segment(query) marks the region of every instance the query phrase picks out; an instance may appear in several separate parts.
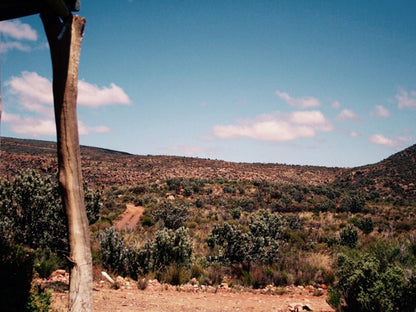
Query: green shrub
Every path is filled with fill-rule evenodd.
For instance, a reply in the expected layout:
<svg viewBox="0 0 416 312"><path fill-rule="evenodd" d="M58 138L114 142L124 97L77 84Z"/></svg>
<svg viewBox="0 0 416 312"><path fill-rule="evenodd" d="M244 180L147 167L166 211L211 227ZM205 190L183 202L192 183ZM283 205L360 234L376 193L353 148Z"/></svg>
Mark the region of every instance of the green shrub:
<svg viewBox="0 0 416 312"><path fill-rule="evenodd" d="M158 273L159 277L159 281L162 282L168 283L172 285L182 285L186 283L190 280L190 272L187 268L177 264L171 264L170 266L166 268L167 269L163 271Z"/></svg>
<svg viewBox="0 0 416 312"><path fill-rule="evenodd" d="M330 287L328 291L328 294L327 303L338 311L340 310L342 304L341 295L335 288L331 287Z"/></svg>
<svg viewBox="0 0 416 312"><path fill-rule="evenodd" d="M347 226L347 227L343 229L340 233L340 241L339 241L341 245L347 246L351 248L355 248L357 246L358 242L358 233L356 229L352 226Z"/></svg>
<svg viewBox="0 0 416 312"><path fill-rule="evenodd" d="M40 249L35 252L34 269L36 273L38 273L39 277L44 278L48 278L51 274L54 271L62 266L63 260L53 253L49 248L44 248L46 249Z"/></svg>
<svg viewBox="0 0 416 312"><path fill-rule="evenodd" d="M51 302L51 297L52 291L47 289L42 289L40 285L37 285L33 284L30 293L29 301L27 302L26 309L25 311L30 312L48 312Z"/></svg>
<svg viewBox="0 0 416 312"><path fill-rule="evenodd" d="M285 239L285 233L290 230L299 229L301 222L296 216L286 216L276 213L271 213L267 209L251 215L249 225L248 231L240 225L232 224L227 222L220 225L215 225L207 239L207 243L214 254L210 260L217 260L225 263L250 265L251 263L262 264L271 264L277 261L280 242Z"/></svg>
<svg viewBox="0 0 416 312"><path fill-rule="evenodd" d="M380 248L384 245L388 249L393 250L384 244L377 243L378 246L371 246L366 250L348 255L339 253L337 261L337 269L336 274L338 278L338 282L335 287L342 295L347 305L346 309L349 311L358 311L369 312L384 311L388 312L399 311L406 311L413 312L416 305L416 273L414 263L410 266L404 266L402 259L402 255L392 253L388 251L381 258L376 257L377 253L381 253ZM386 263L386 259L391 260Z"/></svg>
<svg viewBox="0 0 416 312"><path fill-rule="evenodd" d="M354 195L352 196L348 195L342 199L340 206L340 211L346 212L357 213L361 212L363 209L365 205L365 199L363 196L359 195Z"/></svg>
<svg viewBox="0 0 416 312"><path fill-rule="evenodd" d="M169 201L164 201L157 207L152 211L152 215L155 221L163 221L164 226L170 229L177 229L181 227L184 222L188 220L189 208L182 203L180 203Z"/></svg>
<svg viewBox="0 0 416 312"><path fill-rule="evenodd" d="M364 234L368 234L372 232L374 229L374 225L373 221L371 217L366 217L362 218L359 218L353 221L353 224L359 228Z"/></svg>
<svg viewBox="0 0 416 312"><path fill-rule="evenodd" d="M125 263L125 256L127 251L124 245L124 238L114 229L116 228L110 227L100 234L100 242L102 255L102 259L104 267L110 270L115 271L121 274L126 274Z"/></svg>
<svg viewBox="0 0 416 312"><path fill-rule="evenodd" d="M29 171L25 172L20 172L15 176L13 181L3 180L0 184L0 234L17 244L21 244L26 245L34 249L41 248L49 248L54 252L65 253L68 249L68 241L67 234L66 215L62 203L57 180L51 177L43 177L34 171ZM92 191L87 189L86 191L85 204L90 223L97 221L99 211L101 207L101 195Z"/></svg>
<svg viewBox="0 0 416 312"><path fill-rule="evenodd" d="M187 229L182 226L175 231L165 228L156 232L152 245L152 249L153 269L158 270L163 269L174 263L185 266L190 265L192 261L192 242Z"/></svg>

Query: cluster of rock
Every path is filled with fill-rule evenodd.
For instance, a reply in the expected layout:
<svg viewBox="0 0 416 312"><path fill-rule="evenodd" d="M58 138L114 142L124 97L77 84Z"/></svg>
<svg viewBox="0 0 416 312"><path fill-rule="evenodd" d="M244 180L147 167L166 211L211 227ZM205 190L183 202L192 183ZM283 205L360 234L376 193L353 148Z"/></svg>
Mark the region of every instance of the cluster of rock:
<svg viewBox="0 0 416 312"><path fill-rule="evenodd" d="M259 289L246 288L241 286L231 286L227 283L222 283L217 286L201 285L196 278L191 279L187 284L177 286L163 283L160 283L157 279L151 280L144 278L138 281L137 282L129 278L125 278L118 276L114 279L109 276L106 272L102 272L102 279L99 284L103 285L106 283L110 283L111 287L118 289L132 289L137 287L142 290L158 291L165 290L172 290L186 292L203 292L214 293L231 292L235 293L244 292L248 292L258 294L278 295L287 294L305 295L314 296L323 296L327 294L327 285L319 285L316 287L311 285L305 286L297 286L293 285L285 286L281 286L267 285L266 287Z"/></svg>

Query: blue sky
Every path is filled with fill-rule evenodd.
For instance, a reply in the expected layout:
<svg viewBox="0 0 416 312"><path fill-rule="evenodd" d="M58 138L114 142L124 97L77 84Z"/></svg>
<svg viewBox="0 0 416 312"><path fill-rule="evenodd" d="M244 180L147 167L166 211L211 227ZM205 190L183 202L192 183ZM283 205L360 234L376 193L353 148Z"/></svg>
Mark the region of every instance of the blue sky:
<svg viewBox="0 0 416 312"><path fill-rule="evenodd" d="M78 118L81 144L108 148L140 154L191 156L240 162L257 162L352 167L376 162L415 143L416 131L416 1L153 1L147 0L83 1L79 14L87 18L79 72ZM50 57L46 38L38 15L0 23L1 77L3 106L1 136L55 140L52 105Z"/></svg>

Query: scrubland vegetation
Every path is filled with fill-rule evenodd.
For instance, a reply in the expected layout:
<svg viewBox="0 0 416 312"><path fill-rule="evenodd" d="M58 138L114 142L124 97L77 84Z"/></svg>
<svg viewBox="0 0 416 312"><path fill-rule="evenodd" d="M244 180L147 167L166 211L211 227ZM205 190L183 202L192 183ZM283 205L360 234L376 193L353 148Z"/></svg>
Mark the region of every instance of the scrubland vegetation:
<svg viewBox="0 0 416 312"><path fill-rule="evenodd" d="M360 188L328 184L316 186L282 184L265 181L237 181L184 178L175 177L162 180L157 179L124 186L116 186L96 190L86 189L85 196L91 232L94 264L115 275L129 276L137 280L156 278L160 281L178 285L194 279L201 285L217 285L224 283L237 288L263 288L269 285L312 285L329 288L328 302L338 310L353 311L413 311L416 306L416 205L411 197L381 195L377 190L360 192ZM41 309L37 307L48 300L47 294L31 287L32 274L47 277L54 269L66 267L67 241L65 226L65 217L58 194L57 184L53 176L43 176L34 172L21 172L11 180L2 180L0 187L0 214L1 276L17 284L28 299L31 312ZM138 226L117 231L114 226L128 202L145 208ZM9 295L1 290L4 300L12 300L16 296ZM20 273L9 277L12 271Z"/></svg>

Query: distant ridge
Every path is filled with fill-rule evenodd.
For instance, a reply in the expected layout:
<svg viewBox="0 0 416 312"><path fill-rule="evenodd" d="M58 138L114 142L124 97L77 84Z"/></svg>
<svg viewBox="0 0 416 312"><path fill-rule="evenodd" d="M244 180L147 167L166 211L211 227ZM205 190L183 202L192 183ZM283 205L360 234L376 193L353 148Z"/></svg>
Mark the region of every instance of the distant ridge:
<svg viewBox="0 0 416 312"><path fill-rule="evenodd" d="M416 200L416 145L413 145L375 164L362 166L346 170L341 174L335 182L335 184L344 187L348 187L362 191L369 192L376 191L385 196L410 198Z"/></svg>
<svg viewBox="0 0 416 312"><path fill-rule="evenodd" d="M81 146L81 153L84 179L88 182L107 187L114 185L131 185L142 181L157 180L178 177L206 179L212 180L219 179L239 181L246 181L263 180L275 183L309 185L333 185L339 187L344 187L361 192L377 192L383 196L402 197L416 199L416 144L377 163L353 168L332 168L328 167L251 163L237 163L215 160L175 156L140 156L108 149L85 146ZM57 168L56 151L56 143L44 141L3 137L1 141L1 156L0 173L2 177L15 175L21 169L33 169L43 172L56 172Z"/></svg>

